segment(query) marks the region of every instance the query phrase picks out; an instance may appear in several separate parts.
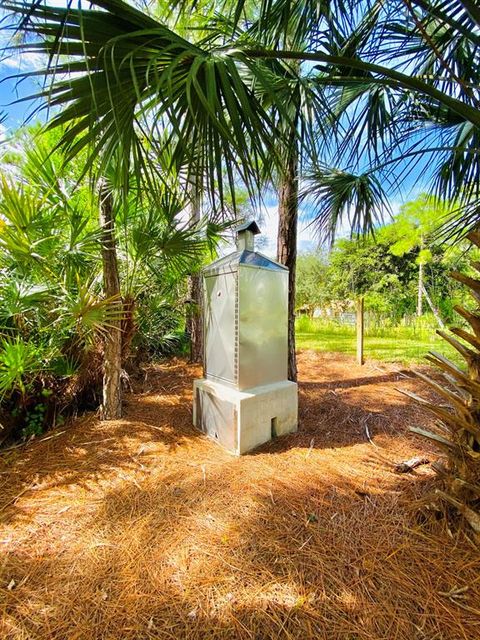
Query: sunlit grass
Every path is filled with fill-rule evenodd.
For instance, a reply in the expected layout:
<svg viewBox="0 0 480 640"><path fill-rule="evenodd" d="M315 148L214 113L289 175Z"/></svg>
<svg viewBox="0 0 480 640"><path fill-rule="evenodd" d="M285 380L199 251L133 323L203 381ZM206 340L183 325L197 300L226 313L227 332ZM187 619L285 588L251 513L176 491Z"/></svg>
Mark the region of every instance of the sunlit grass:
<svg viewBox="0 0 480 640"><path fill-rule="evenodd" d="M453 348L437 335L434 326L420 323L416 326L378 327L372 325L365 330L364 349L365 358L371 358L390 362L413 363L426 363L425 356L429 351L434 350L461 364L461 359ZM296 345L298 349L310 349L319 351L344 353L348 355L356 355L356 334L355 327L321 319L311 319L303 317L298 319L296 323Z"/></svg>

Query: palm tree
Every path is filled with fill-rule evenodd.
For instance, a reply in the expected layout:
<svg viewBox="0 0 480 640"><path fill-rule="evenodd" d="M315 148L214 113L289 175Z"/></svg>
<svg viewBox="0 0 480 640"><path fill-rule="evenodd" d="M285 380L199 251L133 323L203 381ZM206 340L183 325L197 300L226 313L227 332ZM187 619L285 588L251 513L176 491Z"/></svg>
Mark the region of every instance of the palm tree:
<svg viewBox="0 0 480 640"><path fill-rule="evenodd" d="M120 418L122 414L122 395L121 382L122 360L122 305L120 279L115 231L114 197L106 179L100 179L98 185L98 196L100 213L101 245L104 296L107 300L113 316L107 327L104 350L103 367L103 400L101 408L101 417L105 420L112 420Z"/></svg>
<svg viewBox="0 0 480 640"><path fill-rule="evenodd" d="M222 202L225 179L232 193L240 176L253 192L263 168L282 167L279 140L294 154L294 144L287 127L279 128L265 104L265 93L292 128L295 119L272 88L272 60L290 75L294 64L304 60L313 71L318 97L317 106L331 125L328 148L323 135L317 141L321 163L312 167L313 186L321 197L316 222L319 230L334 230L346 214L355 230L373 227L385 200L385 185L395 183L418 166L418 159L427 157L438 166L431 179L439 191L461 197L465 223L475 224L479 169L478 153L479 101L475 80L478 75L479 41L476 11L459 0L443 3L414 0L410 5L398 0L385 9L381 2L338 1L331 10L312 2L263 2L258 12L257 29L240 29L243 16L252 14L245 2L236 2L227 19L209 27L209 35L193 45L160 22L118 0L97 0L101 10L62 9L13 0L4 6L23 16L22 29L45 39L21 45L27 50L44 51L51 55L49 73L54 82L43 92L52 106L62 108L50 126L72 123L62 141L72 157L82 149L91 147L91 161L100 158L100 169L118 149L125 178L132 166L137 175L149 168L141 142L144 135L153 141L166 130L179 141L176 153L192 167L203 167L207 192L219 191ZM295 238L293 228L285 245L291 253ZM56 79L60 73L73 72L69 79ZM270 35L257 38L262 29ZM190 8L197 3L182 3Z"/></svg>

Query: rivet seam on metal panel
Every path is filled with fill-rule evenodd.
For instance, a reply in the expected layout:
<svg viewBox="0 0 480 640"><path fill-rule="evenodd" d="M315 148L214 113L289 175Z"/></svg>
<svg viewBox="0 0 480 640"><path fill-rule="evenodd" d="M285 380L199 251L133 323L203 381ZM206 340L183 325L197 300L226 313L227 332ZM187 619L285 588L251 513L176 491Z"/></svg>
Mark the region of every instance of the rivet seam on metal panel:
<svg viewBox="0 0 480 640"><path fill-rule="evenodd" d="M235 342L234 355L234 377L236 385L238 386L239 378L239 364L238 360L239 342L239 284L239 273L237 270L234 275L235 283L235 306L234 321L235 325L234 330L234 338Z"/></svg>

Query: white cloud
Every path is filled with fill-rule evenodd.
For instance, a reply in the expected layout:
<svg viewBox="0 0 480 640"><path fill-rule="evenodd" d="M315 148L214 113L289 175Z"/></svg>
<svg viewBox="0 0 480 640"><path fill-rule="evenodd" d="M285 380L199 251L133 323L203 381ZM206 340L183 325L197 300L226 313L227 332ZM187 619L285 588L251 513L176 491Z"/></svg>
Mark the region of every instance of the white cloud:
<svg viewBox="0 0 480 640"><path fill-rule="evenodd" d="M266 246L261 248L260 251L275 259L277 248L278 222L278 205L276 205L267 206L262 209L262 213L264 217L262 232L266 239ZM309 223L307 219L307 212L305 208L299 207L299 217L297 237L297 247L299 252L306 252L315 250L318 245L318 238L315 233L313 228Z"/></svg>
<svg viewBox="0 0 480 640"><path fill-rule="evenodd" d="M19 50L15 48L18 44L18 40L16 40L16 30L18 21L18 17L13 14L7 14L4 12L0 12L0 17L2 20L2 27L0 31L0 50L1 54L0 61L0 71L4 76L4 73L11 73L37 70L45 66L46 56L34 50Z"/></svg>
<svg viewBox="0 0 480 640"><path fill-rule="evenodd" d="M18 52L10 54L0 60L0 67L11 69L18 72L31 71L39 70L45 67L47 62L46 55L35 52L23 51L25 52Z"/></svg>
<svg viewBox="0 0 480 640"><path fill-rule="evenodd" d="M276 258L276 251L278 219L278 204L275 203L261 208L261 215L262 219L259 225L261 227L262 235L258 237L258 250L272 258ZM311 213L308 203L300 208L299 214L297 246L298 252L307 252L314 251L319 245L319 239L314 227L311 223ZM393 217L398 214L402 205L417 196L421 189L414 189L406 194L404 198L390 201L391 212ZM349 216L347 215L337 231L336 238L349 236L350 232ZM386 214L383 222L388 223L391 221Z"/></svg>
<svg viewBox="0 0 480 640"><path fill-rule="evenodd" d="M261 230L261 235L256 237L256 250L276 260L277 246L278 220L278 205L276 204L262 206L256 219ZM303 252L314 250L318 243L311 228L307 228L307 223L301 221L304 216L304 211L300 208L299 214L300 219L298 227L298 250ZM227 246L222 248L221 254L226 255L235 249L233 242Z"/></svg>

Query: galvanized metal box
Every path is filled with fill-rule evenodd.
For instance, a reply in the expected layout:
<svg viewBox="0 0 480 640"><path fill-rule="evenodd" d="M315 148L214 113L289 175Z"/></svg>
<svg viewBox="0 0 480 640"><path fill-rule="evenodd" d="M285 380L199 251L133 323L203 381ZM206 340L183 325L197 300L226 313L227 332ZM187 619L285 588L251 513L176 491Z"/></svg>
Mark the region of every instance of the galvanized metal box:
<svg viewBox="0 0 480 640"><path fill-rule="evenodd" d="M204 379L195 382L194 423L206 433L234 453L242 453L275 436L295 430L297 425L297 388L295 383L288 381L288 268L253 250L253 234L260 232L254 222L239 228L237 251L214 262L203 270L204 356Z"/></svg>
<svg viewBox="0 0 480 640"><path fill-rule="evenodd" d="M204 320L205 378L227 384L242 390L287 379L288 339L288 271L281 265L258 253L251 251L237 252L212 264L204 270Z"/></svg>

